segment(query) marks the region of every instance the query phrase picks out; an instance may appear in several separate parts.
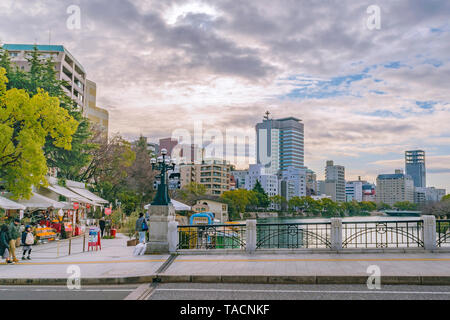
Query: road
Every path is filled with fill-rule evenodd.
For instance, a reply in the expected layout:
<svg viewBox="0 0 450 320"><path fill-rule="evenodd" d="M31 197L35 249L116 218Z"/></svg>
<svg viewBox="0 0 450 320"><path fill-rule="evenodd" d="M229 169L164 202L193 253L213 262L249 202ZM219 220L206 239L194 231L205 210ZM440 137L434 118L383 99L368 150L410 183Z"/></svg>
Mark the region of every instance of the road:
<svg viewBox="0 0 450 320"><path fill-rule="evenodd" d="M153 291L148 300L265 300L407 300L411 299L416 300L450 300L450 286L424 286L388 285L382 286L380 290L370 290L364 285L281 285L259 284L211 284L176 283L172 284L159 284Z"/></svg>
<svg viewBox="0 0 450 320"><path fill-rule="evenodd" d="M422 286L388 285L382 286L380 290L369 290L366 286L360 285L281 285L259 284L205 284L183 283L174 283L172 284L159 284L154 287L149 287L151 292L148 296L148 300L411 300L450 300L450 286ZM84 286L79 290L70 290L63 286L0 286L0 300L120 300L124 299L140 286L138 285L118 285L116 286Z"/></svg>
<svg viewBox="0 0 450 320"><path fill-rule="evenodd" d="M65 286L0 286L0 300L82 300L122 300L138 287L138 285L123 285L121 286L84 286L79 290L70 290Z"/></svg>

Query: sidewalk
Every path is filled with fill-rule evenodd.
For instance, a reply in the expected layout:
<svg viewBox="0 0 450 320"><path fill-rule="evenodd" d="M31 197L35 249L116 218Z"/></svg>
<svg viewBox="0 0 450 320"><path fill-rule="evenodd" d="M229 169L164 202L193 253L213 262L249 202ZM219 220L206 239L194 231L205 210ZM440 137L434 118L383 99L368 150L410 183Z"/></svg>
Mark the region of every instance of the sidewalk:
<svg viewBox="0 0 450 320"><path fill-rule="evenodd" d="M82 250L69 256L50 259L49 252L54 252L55 244L50 243L33 247L32 256L32 260L21 261L14 265L8 265L4 264L0 265L0 284L12 282L4 279L64 279L64 284L71 273L67 273L67 268L71 265L78 265L81 270L81 278L101 279L131 277L151 276L167 259L170 255L159 255L133 256L134 247L127 247L125 242L129 239L120 233L116 239L102 239L102 250L81 252ZM22 252L20 247L16 253L18 258L20 259ZM80 249L82 245L82 239L80 239L81 242Z"/></svg>
<svg viewBox="0 0 450 320"><path fill-rule="evenodd" d="M82 284L101 284L146 283L154 281L169 282L226 282L259 283L365 283L371 274L367 272L367 268L372 265L380 267L382 283L423 284L450 284L450 253L431 253L427 252L411 253L355 253L349 254L327 253L247 254L243 252L234 254L214 254L180 255L166 263L170 255L155 255L133 256L134 247L126 247L127 237L118 234L118 239L102 240L102 250L85 252L54 259L50 259L38 254L32 256L33 260L21 262L15 265L0 265L0 284L66 284L68 276L67 269L70 265L80 266Z"/></svg>

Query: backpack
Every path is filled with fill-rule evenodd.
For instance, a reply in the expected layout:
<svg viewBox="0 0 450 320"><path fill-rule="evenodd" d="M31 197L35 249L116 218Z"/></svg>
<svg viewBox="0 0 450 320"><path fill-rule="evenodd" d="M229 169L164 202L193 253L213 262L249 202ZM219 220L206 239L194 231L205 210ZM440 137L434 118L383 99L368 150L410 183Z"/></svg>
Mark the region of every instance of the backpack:
<svg viewBox="0 0 450 320"><path fill-rule="evenodd" d="M142 225L142 231L147 231L148 229L147 223L146 222L144 218Z"/></svg>
<svg viewBox="0 0 450 320"><path fill-rule="evenodd" d="M27 245L33 245L34 243L34 237L32 233L30 231L29 234L28 232L26 236L25 243Z"/></svg>

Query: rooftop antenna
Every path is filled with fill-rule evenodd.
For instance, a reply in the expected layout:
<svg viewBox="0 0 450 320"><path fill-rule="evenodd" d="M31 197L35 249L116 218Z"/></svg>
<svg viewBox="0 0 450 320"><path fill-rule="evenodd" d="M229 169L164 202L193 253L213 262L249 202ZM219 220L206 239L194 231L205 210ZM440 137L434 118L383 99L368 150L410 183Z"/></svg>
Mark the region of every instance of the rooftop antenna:
<svg viewBox="0 0 450 320"><path fill-rule="evenodd" d="M268 111L266 111L264 118L265 120L269 120L269 118L270 112Z"/></svg>

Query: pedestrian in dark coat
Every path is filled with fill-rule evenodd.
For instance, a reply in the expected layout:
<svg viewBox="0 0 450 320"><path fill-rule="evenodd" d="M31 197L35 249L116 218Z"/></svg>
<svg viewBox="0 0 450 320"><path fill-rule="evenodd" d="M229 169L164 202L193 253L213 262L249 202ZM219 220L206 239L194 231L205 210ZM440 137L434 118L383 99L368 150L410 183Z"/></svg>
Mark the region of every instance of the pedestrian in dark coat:
<svg viewBox="0 0 450 320"><path fill-rule="evenodd" d="M9 260L9 244L10 240L9 231L8 225L5 224L1 226L0 233L0 258L2 258L6 259L6 263L10 263L9 264L13 263L13 262Z"/></svg>

